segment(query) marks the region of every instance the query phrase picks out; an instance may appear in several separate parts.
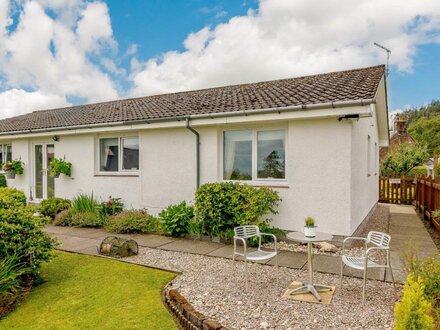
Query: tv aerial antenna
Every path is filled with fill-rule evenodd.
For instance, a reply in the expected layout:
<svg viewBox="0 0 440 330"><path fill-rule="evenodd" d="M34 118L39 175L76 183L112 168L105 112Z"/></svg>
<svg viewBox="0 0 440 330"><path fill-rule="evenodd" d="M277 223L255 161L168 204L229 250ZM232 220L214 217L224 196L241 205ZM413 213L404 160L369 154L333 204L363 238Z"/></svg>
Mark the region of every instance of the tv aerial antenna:
<svg viewBox="0 0 440 330"><path fill-rule="evenodd" d="M386 73L387 78L389 74L389 59L391 54L391 50L388 48L382 45L375 42L374 41L374 45L380 48L385 51L386 51L387 55Z"/></svg>

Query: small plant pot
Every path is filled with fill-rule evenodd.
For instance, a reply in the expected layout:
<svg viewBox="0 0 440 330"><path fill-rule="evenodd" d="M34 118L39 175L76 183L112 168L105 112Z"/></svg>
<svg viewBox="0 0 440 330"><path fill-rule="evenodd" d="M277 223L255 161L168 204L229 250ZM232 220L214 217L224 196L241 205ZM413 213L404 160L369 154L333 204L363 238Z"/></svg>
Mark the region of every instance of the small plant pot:
<svg viewBox="0 0 440 330"><path fill-rule="evenodd" d="M7 174L6 175L8 179L15 179L16 173L13 171L9 171L5 173Z"/></svg>
<svg viewBox="0 0 440 330"><path fill-rule="evenodd" d="M309 227L305 226L304 229L304 233L305 237L307 237L311 238L316 236L316 226L312 227Z"/></svg>

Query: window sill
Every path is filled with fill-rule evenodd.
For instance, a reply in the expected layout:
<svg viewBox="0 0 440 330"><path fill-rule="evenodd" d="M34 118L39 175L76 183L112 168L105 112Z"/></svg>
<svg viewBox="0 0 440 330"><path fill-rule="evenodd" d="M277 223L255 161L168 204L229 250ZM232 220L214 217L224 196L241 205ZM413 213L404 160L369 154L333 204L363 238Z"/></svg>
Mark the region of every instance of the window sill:
<svg viewBox="0 0 440 330"><path fill-rule="evenodd" d="M254 187L261 187L274 188L278 188L289 189L290 187L287 181L256 181L236 180L223 180L223 182L231 182L243 184L247 184Z"/></svg>
<svg viewBox="0 0 440 330"><path fill-rule="evenodd" d="M139 177L139 173L96 173L98 174L94 174L94 177Z"/></svg>

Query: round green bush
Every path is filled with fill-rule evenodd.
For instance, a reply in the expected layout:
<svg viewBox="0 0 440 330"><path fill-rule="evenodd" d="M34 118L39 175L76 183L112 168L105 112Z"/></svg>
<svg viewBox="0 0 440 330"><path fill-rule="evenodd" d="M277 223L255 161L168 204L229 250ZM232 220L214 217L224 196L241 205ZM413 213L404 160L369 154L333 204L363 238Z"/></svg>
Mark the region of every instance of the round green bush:
<svg viewBox="0 0 440 330"><path fill-rule="evenodd" d="M213 236L226 237L228 231L230 232L234 227L242 225L254 225L263 222L270 222L271 218L263 218L267 215L277 213L277 207L281 199L276 191L265 187L261 187L257 188L249 185L229 182L221 183L210 183L202 185L197 191L195 195L195 207L197 220L203 223L204 233Z"/></svg>
<svg viewBox="0 0 440 330"><path fill-rule="evenodd" d="M18 208L4 209L0 209L0 260L8 256L15 255L19 256L20 261L23 265L32 269L32 274L38 277L40 263L49 260L52 256L52 250L57 242L41 230L50 219L46 217L34 217L32 210L22 207Z"/></svg>
<svg viewBox="0 0 440 330"><path fill-rule="evenodd" d="M71 207L71 203L70 200L65 199L57 197L51 197L41 202L39 207L39 211L42 215L51 217L53 220L57 214L63 210L69 209Z"/></svg>
<svg viewBox="0 0 440 330"><path fill-rule="evenodd" d="M17 208L26 206L26 197L24 193L18 189L6 187L0 187L0 209L4 209Z"/></svg>
<svg viewBox="0 0 440 330"><path fill-rule="evenodd" d="M129 211L124 211L116 215L110 217L106 226L107 230L114 233L156 233L161 231L160 223L158 219L150 215L144 210L131 210Z"/></svg>

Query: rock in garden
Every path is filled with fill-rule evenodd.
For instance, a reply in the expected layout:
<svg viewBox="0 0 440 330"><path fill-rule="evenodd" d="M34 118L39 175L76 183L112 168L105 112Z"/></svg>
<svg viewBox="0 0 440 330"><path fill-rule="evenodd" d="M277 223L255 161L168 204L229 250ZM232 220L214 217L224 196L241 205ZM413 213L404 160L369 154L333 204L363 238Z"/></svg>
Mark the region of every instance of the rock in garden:
<svg viewBox="0 0 440 330"><path fill-rule="evenodd" d="M335 253L338 252L338 248L334 245L327 242L320 242L316 244L320 252L331 252Z"/></svg>

